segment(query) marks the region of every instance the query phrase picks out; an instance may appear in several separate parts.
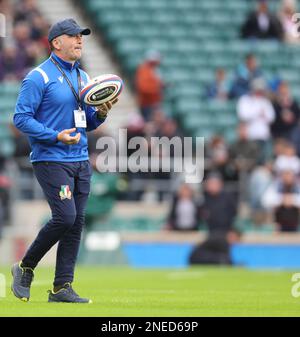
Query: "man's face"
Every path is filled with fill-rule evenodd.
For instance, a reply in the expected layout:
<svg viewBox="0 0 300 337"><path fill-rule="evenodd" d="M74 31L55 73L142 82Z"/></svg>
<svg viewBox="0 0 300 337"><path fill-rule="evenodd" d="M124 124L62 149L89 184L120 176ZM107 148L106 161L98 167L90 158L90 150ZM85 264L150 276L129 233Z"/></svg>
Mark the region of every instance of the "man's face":
<svg viewBox="0 0 300 337"><path fill-rule="evenodd" d="M280 84L278 89L279 95L284 96L289 96L289 87L287 83L284 82Z"/></svg>
<svg viewBox="0 0 300 337"><path fill-rule="evenodd" d="M248 138L248 130L246 125L244 124L240 124L238 127L238 131L239 139L243 140L247 140Z"/></svg>
<svg viewBox="0 0 300 337"><path fill-rule="evenodd" d="M247 64L247 66L250 71L254 71L257 67L257 65L256 58L252 56L248 58L246 62Z"/></svg>
<svg viewBox="0 0 300 337"><path fill-rule="evenodd" d="M76 61L80 59L82 54L83 40L82 35L78 34L74 36L64 34L58 37L58 38L60 42L59 44L60 52L64 58L65 59L69 61Z"/></svg>
<svg viewBox="0 0 300 337"><path fill-rule="evenodd" d="M223 187L223 183L221 179L216 177L211 177L206 180L206 191L211 195L217 195L221 192Z"/></svg>
<svg viewBox="0 0 300 337"><path fill-rule="evenodd" d="M294 184L295 182L295 176L293 172L288 170L287 171L283 171L280 176L282 181L284 185L288 185L290 186Z"/></svg>

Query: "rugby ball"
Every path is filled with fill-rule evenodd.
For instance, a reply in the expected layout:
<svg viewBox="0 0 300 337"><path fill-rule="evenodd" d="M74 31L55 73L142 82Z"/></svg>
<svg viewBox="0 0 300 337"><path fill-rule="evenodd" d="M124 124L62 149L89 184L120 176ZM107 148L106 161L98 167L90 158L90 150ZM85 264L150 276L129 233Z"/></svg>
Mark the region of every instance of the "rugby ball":
<svg viewBox="0 0 300 337"><path fill-rule="evenodd" d="M98 76L90 80L85 87L81 90L80 95L81 100L86 104L92 106L97 106L112 100L119 96L121 92L123 87L123 83L122 79L118 76L113 74L103 74L105 75Z"/></svg>

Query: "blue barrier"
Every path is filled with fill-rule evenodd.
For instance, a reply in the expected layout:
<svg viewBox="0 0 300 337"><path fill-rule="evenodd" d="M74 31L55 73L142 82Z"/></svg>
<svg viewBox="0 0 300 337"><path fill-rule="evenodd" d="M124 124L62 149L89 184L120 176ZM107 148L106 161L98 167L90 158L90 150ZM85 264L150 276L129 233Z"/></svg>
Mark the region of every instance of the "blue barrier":
<svg viewBox="0 0 300 337"><path fill-rule="evenodd" d="M160 267L164 268L175 267L179 268L187 266L187 260L192 248L192 244L179 243L181 244L165 243L124 243L123 247L127 256L128 261L131 266L138 267Z"/></svg>
<svg viewBox="0 0 300 337"><path fill-rule="evenodd" d="M300 244L290 244L234 244L231 249L231 254L234 264L236 264L248 267L259 268L300 268Z"/></svg>
<svg viewBox="0 0 300 337"><path fill-rule="evenodd" d="M231 248L231 253L233 264L253 268L300 268L300 245L290 244L234 244ZM188 266L188 258L194 245L187 243L124 243L123 248L128 260L129 264L134 267L173 268L182 268Z"/></svg>

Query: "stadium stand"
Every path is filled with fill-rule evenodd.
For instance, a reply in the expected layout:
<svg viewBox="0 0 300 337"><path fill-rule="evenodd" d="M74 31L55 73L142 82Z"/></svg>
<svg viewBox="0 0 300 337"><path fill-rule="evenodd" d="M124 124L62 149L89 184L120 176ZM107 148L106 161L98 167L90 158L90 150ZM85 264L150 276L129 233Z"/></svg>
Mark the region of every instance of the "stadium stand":
<svg viewBox="0 0 300 337"><path fill-rule="evenodd" d="M232 143L236 138L236 127L238 123L236 108L237 99L219 100L203 99L203 91L206 85L214 80L216 68L224 68L230 80L233 78L237 67L244 61L246 55L252 53L257 57L265 78L270 82L278 78L289 82L293 97L300 100L300 80L296 71L300 65L298 56L300 49L300 44L285 44L274 40L257 41L241 40L240 29L250 11L255 9L256 0L233 0L229 1L215 0L206 1L188 0L183 1L175 0L110 0L88 0L84 1L73 1L83 9L115 56L133 87L135 72L148 50L156 50L162 54L161 74L166 84L163 110L166 115L177 120L180 127L186 136L213 138L216 134L223 135L227 143ZM0 122L1 154L9 158L14 152L14 141L9 127L20 81L2 80L0 84ZM107 198L107 204L103 204L103 212L108 216L104 221L92 224L90 228L141 230L156 230L162 228L165 223L165 217L161 216L153 220L146 216L129 217L125 219L108 213L117 198L115 194L112 199ZM236 225L250 231L254 229L252 222L247 219ZM270 10L277 12L280 7L280 0L270 1ZM90 207L91 215L99 210L91 201ZM269 231L273 228L267 224L261 231ZM15 9L11 9L12 15L18 9L19 4ZM30 14L27 21L32 24ZM44 46L43 38L39 42ZM3 45L0 51L3 55Z"/></svg>
<svg viewBox="0 0 300 337"><path fill-rule="evenodd" d="M136 68L141 61L146 51L156 49L163 55L163 63L161 67L162 76L169 85L166 91L164 109L173 117L179 120L184 130L186 135L210 137L216 133L222 133L228 141L232 141L235 136L232 132L233 127L237 124L237 120L234 100L220 103L203 101L201 97L204 85L213 79L215 70L219 67L223 67L232 74L237 66L249 52L254 53L258 58L268 80L278 77L291 83L293 93L296 98L300 97L300 82L297 74L299 46L284 44L272 40L260 41L248 41L239 39L239 30L246 17L247 13L255 8L256 1L229 1L213 0L208 2L189 0L185 1L153 0L145 2L137 0L110 1L98 0L89 0L84 3L86 10L114 52L123 68L132 79ZM270 6L271 10L278 11L280 1L271 1Z"/></svg>
<svg viewBox="0 0 300 337"><path fill-rule="evenodd" d="M300 100L300 81L297 75L299 44L291 44L270 40L243 40L240 36L241 28L247 17L256 7L258 1L223 1L219 0L205 1L188 0L183 2L170 0L151 0L146 2L138 0L107 1L101 0L89 0L84 3L85 11L92 20L134 86L135 72L148 50L157 50L162 56L161 75L167 85L165 90L163 110L166 115L177 120L180 127L186 136L205 137L207 142L216 135L223 135L227 144L233 143L237 137L236 128L239 122L236 109L237 99L219 100L203 99L203 93L206 85L214 80L216 69L223 68L228 75L229 80L233 80L238 67L250 53L256 56L264 77L269 85L271 94L277 82L283 80L289 83L293 98ZM236 226L247 231L258 230L269 232L275 228L268 222L264 227L257 227L247 218L237 220ZM275 14L279 13L283 1L268 1L269 10Z"/></svg>

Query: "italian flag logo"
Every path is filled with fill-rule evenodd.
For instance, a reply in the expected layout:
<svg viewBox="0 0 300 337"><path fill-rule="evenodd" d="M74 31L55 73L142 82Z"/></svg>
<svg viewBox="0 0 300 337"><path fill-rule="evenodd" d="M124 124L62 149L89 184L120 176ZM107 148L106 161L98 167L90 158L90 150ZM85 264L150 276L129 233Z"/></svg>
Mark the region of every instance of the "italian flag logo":
<svg viewBox="0 0 300 337"><path fill-rule="evenodd" d="M71 199L72 197L72 191L71 193L69 185L63 185L62 184L61 189L59 193L59 197L60 195L61 200L67 199Z"/></svg>

